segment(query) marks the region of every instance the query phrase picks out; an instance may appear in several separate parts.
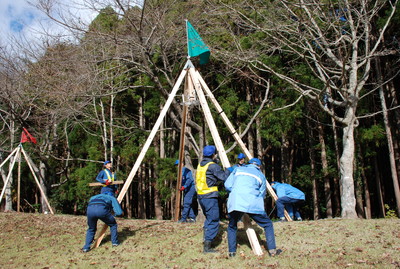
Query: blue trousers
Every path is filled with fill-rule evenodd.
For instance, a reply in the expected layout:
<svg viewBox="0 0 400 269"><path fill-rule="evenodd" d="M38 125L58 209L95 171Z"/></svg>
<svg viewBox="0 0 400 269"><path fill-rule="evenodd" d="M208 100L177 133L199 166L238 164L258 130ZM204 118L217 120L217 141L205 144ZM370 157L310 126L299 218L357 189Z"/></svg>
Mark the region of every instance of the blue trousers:
<svg viewBox="0 0 400 269"><path fill-rule="evenodd" d="M262 214L255 214L247 213L258 225L264 229L266 240L268 250L276 249L276 245L275 240L273 224L269 218L266 213ZM228 214L229 219L228 232L228 244L229 252L236 252L237 246L237 224L244 214L244 212L237 211L233 211Z"/></svg>
<svg viewBox="0 0 400 269"><path fill-rule="evenodd" d="M112 244L118 244L118 240L117 225L116 221L114 217L111 213L111 210L104 205L98 204L89 205L87 209L87 220L88 228L87 230L85 244L83 248L86 249L90 249L90 246L94 239L97 227L97 222L99 219L103 222L110 227L111 237Z"/></svg>
<svg viewBox="0 0 400 269"><path fill-rule="evenodd" d="M204 241L213 241L216 236L217 236L219 229L219 211L218 198L214 197L216 198L200 198L198 199L203 212L206 218L206 219L203 226L204 234Z"/></svg>
<svg viewBox="0 0 400 269"><path fill-rule="evenodd" d="M196 201L195 197L196 195L196 190L194 186L192 186L188 191L184 193L183 205L182 216L181 220L186 220L187 218L196 219L197 212L194 211L194 204Z"/></svg>
<svg viewBox="0 0 400 269"><path fill-rule="evenodd" d="M301 218L301 216L298 210L298 208L297 204L302 202L305 200L302 200L296 199L285 196L277 199L276 203L277 209L277 214L278 218L283 218L284 216L284 211L285 207L288 213L291 218L295 217L297 219Z"/></svg>
<svg viewBox="0 0 400 269"><path fill-rule="evenodd" d="M117 185L108 185L110 186L106 186L102 187L101 192L101 194L106 193L110 193L114 194L115 197L115 192L116 192L118 188Z"/></svg>

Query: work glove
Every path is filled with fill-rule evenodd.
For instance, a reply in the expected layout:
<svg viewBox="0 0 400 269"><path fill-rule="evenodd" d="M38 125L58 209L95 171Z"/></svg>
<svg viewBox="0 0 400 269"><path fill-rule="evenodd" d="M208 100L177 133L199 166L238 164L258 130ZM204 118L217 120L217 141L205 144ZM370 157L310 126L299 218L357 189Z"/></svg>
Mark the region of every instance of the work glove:
<svg viewBox="0 0 400 269"><path fill-rule="evenodd" d="M106 179L105 184L108 186L112 183L111 180L107 180Z"/></svg>
<svg viewBox="0 0 400 269"><path fill-rule="evenodd" d="M186 188L183 186L178 190L182 191Z"/></svg>

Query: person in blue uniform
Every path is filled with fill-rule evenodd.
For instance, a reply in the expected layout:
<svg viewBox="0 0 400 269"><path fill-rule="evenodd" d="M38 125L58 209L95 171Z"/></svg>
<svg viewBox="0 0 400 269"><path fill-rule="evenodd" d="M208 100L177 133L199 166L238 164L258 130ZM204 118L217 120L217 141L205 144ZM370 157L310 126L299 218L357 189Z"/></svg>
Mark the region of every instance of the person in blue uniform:
<svg viewBox="0 0 400 269"><path fill-rule="evenodd" d="M266 246L270 255L273 256L277 255L276 247L273 224L266 213L264 206L264 199L266 195L266 179L263 173L260 171L261 161L256 158L252 158L247 165L236 168L230 175L224 184L226 189L229 193L227 205L229 221L228 230L228 240L229 256L233 258L236 254L237 246L237 223L246 212L258 225L264 229L266 240Z"/></svg>
<svg viewBox="0 0 400 269"><path fill-rule="evenodd" d="M297 210L300 204L305 201L305 194L300 190L294 187L289 184L276 182L271 182L271 186L275 191L278 198L276 202L277 210L277 214L280 221L285 221L284 212L285 207L290 217L294 220L300 221L302 220L300 212Z"/></svg>
<svg viewBox="0 0 400 269"><path fill-rule="evenodd" d="M112 165L111 161L105 161L103 165L103 170L99 172L95 180L103 184L103 186L101 190L101 193L111 193L115 196L116 193L118 189L117 185L111 185L116 179L116 175L112 170Z"/></svg>
<svg viewBox="0 0 400 269"><path fill-rule="evenodd" d="M88 228L86 233L86 237L85 244L82 250L84 252L90 251L90 247L94 239L96 232L97 227L97 223L99 219L103 222L110 227L112 246L114 247L119 245L118 236L118 231L117 233L118 225L112 213L113 211L116 216L119 216L123 214L121 207L117 200L112 193L106 193L102 194L99 194L91 197L88 204L87 209L87 220Z"/></svg>
<svg viewBox="0 0 400 269"><path fill-rule="evenodd" d="M218 199L219 195L217 183L219 181L225 181L228 177L231 171L227 170L223 170L217 163L217 155L215 146L211 145L206 145L203 150L203 158L197 168L196 177L196 187L199 204L206 218L203 226L204 234L203 242L204 246L203 252L206 253L217 252L210 246L217 235L219 230L219 220L220 222Z"/></svg>
<svg viewBox="0 0 400 269"><path fill-rule="evenodd" d="M230 167L227 169L231 172L238 167L246 165L245 160L246 156L242 153L239 153L237 157L238 161L236 164L231 167Z"/></svg>
<svg viewBox="0 0 400 269"><path fill-rule="evenodd" d="M178 222L182 223L191 222L195 222L197 213L196 200L197 197L196 192L195 185L192 173L192 171L188 168L184 166L182 168L182 180L180 190L184 196L183 201L183 205L182 216ZM175 160L175 166L178 166L179 160Z"/></svg>

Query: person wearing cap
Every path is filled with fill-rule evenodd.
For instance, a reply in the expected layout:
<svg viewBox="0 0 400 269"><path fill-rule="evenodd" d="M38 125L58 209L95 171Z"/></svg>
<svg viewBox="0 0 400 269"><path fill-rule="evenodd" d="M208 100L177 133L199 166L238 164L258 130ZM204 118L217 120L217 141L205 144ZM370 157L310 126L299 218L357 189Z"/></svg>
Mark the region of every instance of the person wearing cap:
<svg viewBox="0 0 400 269"><path fill-rule="evenodd" d="M305 201L305 194L300 190L294 187L289 184L272 181L270 185L275 191L278 198L276 201L277 211L277 215L280 221L286 221L284 214L285 207L289 215L293 220L302 221L302 219L299 210L298 212L298 207L301 203Z"/></svg>
<svg viewBox="0 0 400 269"><path fill-rule="evenodd" d="M219 230L219 209L218 200L219 194L217 184L218 181L225 181L228 177L231 171L227 170L223 170L216 162L216 148L212 145L206 145L203 150L203 158L197 168L196 177L196 187L199 204L206 218L203 225L204 235L203 239L204 249L203 248L204 253L208 253L217 252L210 246L217 235Z"/></svg>
<svg viewBox="0 0 400 269"><path fill-rule="evenodd" d="M236 255L237 245L237 223L246 212L258 225L264 229L266 240L266 246L271 257L277 255L273 224L266 213L264 206L264 199L266 195L266 179L264 175L260 170L261 162L258 158L252 158L247 165L236 168L230 175L224 184L226 189L229 193L227 205L228 210L229 224L227 229L228 235L228 239L229 257L233 257Z"/></svg>
<svg viewBox="0 0 400 269"><path fill-rule="evenodd" d="M233 166L228 168L230 172L231 172L238 167L246 165L245 160L246 157L243 153L239 153L237 157L238 161L238 163L234 165Z"/></svg>
<svg viewBox="0 0 400 269"><path fill-rule="evenodd" d="M197 213L196 202L196 191L193 178L192 171L183 165L182 170L182 180L180 190L184 194L183 203L183 207L181 219L177 222L183 223L190 222L195 222ZM178 166L179 160L175 160L175 166Z"/></svg>
<svg viewBox="0 0 400 269"><path fill-rule="evenodd" d="M110 193L107 194L99 194L91 197L88 204L87 209L87 220L88 228L86 233L86 237L85 244L82 250L84 252L90 251L90 247L94 239L97 227L97 223L99 219L103 222L110 227L111 237L112 246L115 247L119 245L117 227L118 229L117 222L112 214L112 210L117 217L123 214L121 207L116 198Z"/></svg>
<svg viewBox="0 0 400 269"><path fill-rule="evenodd" d="M112 165L111 161L105 161L103 165L103 170L99 172L95 180L103 184L101 191L102 195L104 193L110 193L114 196L118 189L117 185L110 185L116 180L116 176L114 172L112 172Z"/></svg>

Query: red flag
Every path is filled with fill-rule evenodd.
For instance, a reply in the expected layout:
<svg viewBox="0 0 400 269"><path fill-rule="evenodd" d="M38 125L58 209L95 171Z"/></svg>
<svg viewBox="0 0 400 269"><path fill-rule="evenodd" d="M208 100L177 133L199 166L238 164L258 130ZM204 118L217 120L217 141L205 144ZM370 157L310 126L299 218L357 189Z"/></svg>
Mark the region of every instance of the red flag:
<svg viewBox="0 0 400 269"><path fill-rule="evenodd" d="M35 145L37 142L36 138L33 137L26 129L27 128L23 128L22 134L21 137L21 143L30 142L34 143Z"/></svg>

